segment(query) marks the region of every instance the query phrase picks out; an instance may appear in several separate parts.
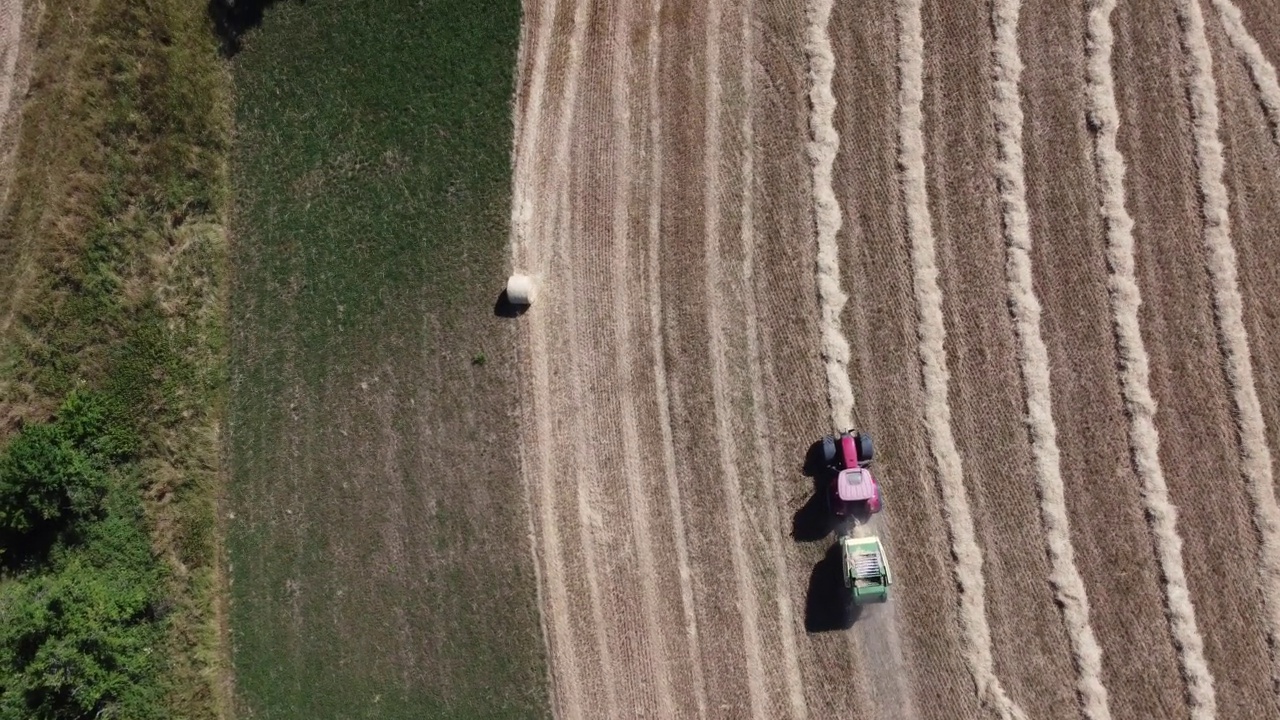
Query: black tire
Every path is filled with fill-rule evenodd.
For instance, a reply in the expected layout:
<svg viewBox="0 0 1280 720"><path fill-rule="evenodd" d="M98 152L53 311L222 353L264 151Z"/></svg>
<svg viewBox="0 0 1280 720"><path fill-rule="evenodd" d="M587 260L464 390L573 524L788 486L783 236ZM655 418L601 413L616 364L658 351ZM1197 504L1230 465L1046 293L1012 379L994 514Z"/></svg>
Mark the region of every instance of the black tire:
<svg viewBox="0 0 1280 720"><path fill-rule="evenodd" d="M859 432L856 436L856 444L859 464L870 465L874 458L874 451L871 437L868 433Z"/></svg>
<svg viewBox="0 0 1280 720"><path fill-rule="evenodd" d="M824 464L829 465L834 464L837 453L836 437L828 435L822 439L821 457Z"/></svg>

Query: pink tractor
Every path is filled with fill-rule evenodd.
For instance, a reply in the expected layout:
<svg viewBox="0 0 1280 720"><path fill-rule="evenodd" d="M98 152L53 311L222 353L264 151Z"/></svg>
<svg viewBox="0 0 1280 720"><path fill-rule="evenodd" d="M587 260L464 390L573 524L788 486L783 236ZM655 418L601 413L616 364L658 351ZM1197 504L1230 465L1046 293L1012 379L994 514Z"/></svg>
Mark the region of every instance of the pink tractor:
<svg viewBox="0 0 1280 720"><path fill-rule="evenodd" d="M865 516L879 512L882 504L879 486L868 467L874 458L871 437L866 433L850 430L844 433L824 437L822 441L822 457L832 476L827 497L832 512L842 526L851 516L861 515Z"/></svg>

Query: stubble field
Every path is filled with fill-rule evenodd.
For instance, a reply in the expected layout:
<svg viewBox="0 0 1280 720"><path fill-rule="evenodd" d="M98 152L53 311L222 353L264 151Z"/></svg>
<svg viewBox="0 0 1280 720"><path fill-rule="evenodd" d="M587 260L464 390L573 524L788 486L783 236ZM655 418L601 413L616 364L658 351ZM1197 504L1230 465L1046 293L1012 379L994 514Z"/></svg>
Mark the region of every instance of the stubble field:
<svg viewBox="0 0 1280 720"><path fill-rule="evenodd" d="M559 717L1263 717L1276 715L1277 515L1270 454L1280 442L1276 245L1280 208L1276 12L1263 3L1181 0L1148 3L922 2L871 5L715 0L701 4L527 1L516 94L513 266L539 276L542 292L520 323L521 448L555 711ZM814 532L813 482L801 472L811 442L847 421L874 434L887 505L871 529L885 538L896 573L893 601L853 616L839 608L829 537Z"/></svg>
<svg viewBox="0 0 1280 720"><path fill-rule="evenodd" d="M515 83L511 243L513 265L540 277L539 302L521 318L496 319L488 307L503 264L509 65L516 20L512 5L478 23L466 3L287 6L274 32L238 60L237 242L229 426L232 635L242 716L537 716L546 705L537 620L550 664L550 705L556 717L1259 718L1279 715L1280 529L1272 454L1280 449L1280 92L1280 12L1262 0L1038 1L849 3L526 0ZM803 462L814 439L850 423L873 433L887 508L869 529L884 537L897 574L893 602L854 614L841 607L834 558ZM18 3L0 4L0 175L7 175L11 141L2 122L25 92ZM304 52L340 35L346 43L316 64Z"/></svg>

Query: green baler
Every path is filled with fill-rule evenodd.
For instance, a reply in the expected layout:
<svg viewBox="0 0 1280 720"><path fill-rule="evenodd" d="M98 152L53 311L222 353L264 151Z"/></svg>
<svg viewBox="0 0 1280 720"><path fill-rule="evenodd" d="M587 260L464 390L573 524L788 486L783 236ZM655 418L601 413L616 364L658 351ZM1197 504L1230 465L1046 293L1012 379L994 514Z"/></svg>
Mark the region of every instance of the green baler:
<svg viewBox="0 0 1280 720"><path fill-rule="evenodd" d="M881 542L877 536L861 537L844 536L840 539L844 580L851 594L853 602L857 605L887 601L889 587L892 582L891 572Z"/></svg>

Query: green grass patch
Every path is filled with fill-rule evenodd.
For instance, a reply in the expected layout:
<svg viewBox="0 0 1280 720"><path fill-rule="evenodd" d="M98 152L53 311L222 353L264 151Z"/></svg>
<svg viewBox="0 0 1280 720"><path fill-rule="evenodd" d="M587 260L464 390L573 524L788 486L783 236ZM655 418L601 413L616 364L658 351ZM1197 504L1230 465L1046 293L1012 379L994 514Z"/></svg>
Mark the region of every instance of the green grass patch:
<svg viewBox="0 0 1280 720"><path fill-rule="evenodd" d="M242 715L255 718L533 718L547 715L546 677L513 434L512 330L492 310L507 269L512 96L521 7L515 0L479 4L462 0L313 0L274 4L235 57L236 117L233 321L229 436L234 513L228 537L233 566L233 647Z"/></svg>
<svg viewBox="0 0 1280 720"><path fill-rule="evenodd" d="M28 482L26 499L3 506L6 569L0 574L0 626L28 634L3 646L5 710L15 717L226 717L225 650L218 612L220 579L216 510L219 488L219 429L224 395L226 244L221 219L228 198L226 171L230 124L229 85L203 5L182 0L50 0L38 32L30 94L25 103L11 191L0 211L0 421L10 442L1 469L7 483ZM98 414L85 431L67 425L84 415L77 404L91 397ZM21 689L35 675L43 684L66 671L57 691ZM47 653L23 659L37 634ZM55 713L39 698L47 696L63 703ZM25 716L14 692L33 703Z"/></svg>

